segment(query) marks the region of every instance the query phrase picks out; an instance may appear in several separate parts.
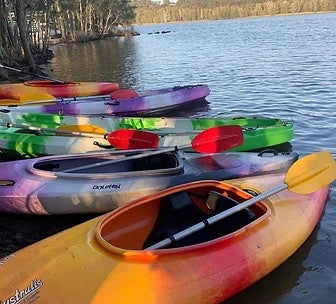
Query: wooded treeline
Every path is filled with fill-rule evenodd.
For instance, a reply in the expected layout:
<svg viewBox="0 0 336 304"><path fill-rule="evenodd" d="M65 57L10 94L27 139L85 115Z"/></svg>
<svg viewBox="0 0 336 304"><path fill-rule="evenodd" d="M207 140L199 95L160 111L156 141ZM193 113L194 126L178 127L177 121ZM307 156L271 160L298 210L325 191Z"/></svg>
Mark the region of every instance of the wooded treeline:
<svg viewBox="0 0 336 304"><path fill-rule="evenodd" d="M309 12L336 11L336 0L180 0L175 3L165 0L162 5L157 2L153 2L149 0L135 0L137 5L135 22L139 24L148 23L160 23L186 21L205 20L213 20L239 18L244 17L269 15L302 13Z"/></svg>
<svg viewBox="0 0 336 304"><path fill-rule="evenodd" d="M117 34L117 31L128 32L132 32L131 22L134 22L134 7L126 0L0 0L0 64L14 66L19 62L23 62L27 63L33 72L36 68L36 61L48 59L48 48L51 38L58 38L67 41L82 41L96 39L101 39L110 34Z"/></svg>
<svg viewBox="0 0 336 304"><path fill-rule="evenodd" d="M48 48L52 38L57 38L66 41L85 41L95 39L101 39L109 35L115 35L119 31L133 34L132 23L158 23L182 21L226 19L254 16L329 11L336 11L336 0L179 0L175 2L168 0L160 2L153 2L149 0L0 0L0 64L14 66L18 63L26 63L33 72L36 68L36 62L45 61L50 55ZM4 71L0 68L0 78Z"/></svg>

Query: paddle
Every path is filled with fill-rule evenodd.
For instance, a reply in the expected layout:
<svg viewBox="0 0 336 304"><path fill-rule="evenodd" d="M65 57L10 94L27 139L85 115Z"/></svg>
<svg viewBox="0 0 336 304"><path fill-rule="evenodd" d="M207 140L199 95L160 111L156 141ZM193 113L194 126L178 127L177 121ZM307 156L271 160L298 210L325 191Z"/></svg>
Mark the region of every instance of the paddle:
<svg viewBox="0 0 336 304"><path fill-rule="evenodd" d="M94 125L62 125L57 128L60 132L61 134L62 130L66 130L74 132L94 133L97 134L106 134L107 132L106 130L101 127ZM155 130L151 131L153 132L159 136L174 135L175 137L178 136L183 137L190 136L194 136L200 133L202 131L198 130L192 130L184 132L172 131L158 132L160 131ZM242 129L244 130L243 126ZM151 130L146 130L149 131Z"/></svg>
<svg viewBox="0 0 336 304"><path fill-rule="evenodd" d="M19 128L36 131L45 131L54 132L62 134L68 134L76 136L89 137L98 138L96 137L107 139L112 146L119 149L138 149L153 148L157 148L159 143L159 137L154 133L146 131L131 130L125 129L121 129L105 134L103 134L107 132L102 128L94 125L74 125L62 126L56 129L50 128L45 128L30 126L23 125L17 124L8 123L4 124L0 124L8 128L12 127ZM76 128L79 130L86 130L83 132L71 131L71 127L72 129ZM90 130L95 132L90 133L86 132L86 131Z"/></svg>
<svg viewBox="0 0 336 304"><path fill-rule="evenodd" d="M158 155L163 153L176 151L181 149L192 148L196 151L202 153L216 153L234 148L242 144L243 138L242 127L235 125L227 125L225 126L213 127L203 131L193 138L191 144L185 145L178 147L177 146L146 153L137 154L126 158L127 160L143 158L149 156ZM120 129L118 135L118 136L125 135L126 139L124 143L118 138L113 139L114 134L108 137L109 142L115 147L120 149L127 144L126 141L135 136L139 141L141 138L145 139L143 133L144 132L157 136L157 143L150 148L158 148L159 136L153 133L144 131L124 129ZM120 159L115 159L98 163L72 168L62 171L63 173L67 173L79 170L87 169L119 162L125 161L125 158L118 158Z"/></svg>
<svg viewBox="0 0 336 304"><path fill-rule="evenodd" d="M246 208L262 200L283 190L287 189L295 193L306 194L314 192L323 187L328 185L336 179L336 163L332 156L329 152L318 152L301 158L291 166L286 175L284 183L272 189L246 201L236 206L211 217L205 220L171 236L145 249L148 250L159 249L169 245L174 241L180 240L206 227Z"/></svg>
<svg viewBox="0 0 336 304"><path fill-rule="evenodd" d="M18 69L7 66L5 66L1 64L0 63L0 68L2 68L10 70L15 72L22 73L33 76L40 78L45 79L59 83L65 84L64 83L66 82L58 80L41 75L28 72Z"/></svg>

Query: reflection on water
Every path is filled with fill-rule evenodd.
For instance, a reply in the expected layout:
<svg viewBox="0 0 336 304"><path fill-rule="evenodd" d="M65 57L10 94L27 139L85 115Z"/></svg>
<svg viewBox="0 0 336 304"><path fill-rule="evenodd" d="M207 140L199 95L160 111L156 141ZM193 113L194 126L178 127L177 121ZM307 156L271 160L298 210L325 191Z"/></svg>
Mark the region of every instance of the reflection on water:
<svg viewBox="0 0 336 304"><path fill-rule="evenodd" d="M118 82L121 87L130 87L137 82L136 76L139 67L137 55L136 41L132 38L113 38L102 41L94 41L87 43L82 43L54 46L55 57L52 62L52 66L47 66L45 70L52 70L52 73L63 79L74 79L78 81L109 81ZM104 71L103 76L101 71Z"/></svg>
<svg viewBox="0 0 336 304"><path fill-rule="evenodd" d="M199 117L203 113L208 111L210 107L208 101L205 99L201 99L203 100L198 100L196 101L183 106L178 109L173 110L169 110L169 111L164 113L165 118L166 117ZM161 113L156 113L152 116L157 116L155 117L161 116Z"/></svg>

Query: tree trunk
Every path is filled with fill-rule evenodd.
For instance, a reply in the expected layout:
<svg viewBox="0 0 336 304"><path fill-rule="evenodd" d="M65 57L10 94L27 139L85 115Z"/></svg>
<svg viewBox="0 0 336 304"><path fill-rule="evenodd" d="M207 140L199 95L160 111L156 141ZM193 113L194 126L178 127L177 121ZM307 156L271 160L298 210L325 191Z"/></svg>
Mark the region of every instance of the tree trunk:
<svg viewBox="0 0 336 304"><path fill-rule="evenodd" d="M67 32L66 34L65 26L63 18L61 14L62 13L60 8L59 1L60 0L55 0L55 8L58 16L57 17L57 22L59 27L60 33L61 31L61 36L64 40L67 36ZM56 34L56 31L55 32Z"/></svg>
<svg viewBox="0 0 336 304"><path fill-rule="evenodd" d="M36 71L36 67L34 59L32 55L32 54L29 43L26 36L26 26L25 22L24 5L24 0L16 0L16 12L17 24L19 29L20 37L21 44L23 49L25 58L29 66L30 70L34 72Z"/></svg>
<svg viewBox="0 0 336 304"><path fill-rule="evenodd" d="M8 22L9 38L10 36L14 47L14 48L18 49L19 47L19 40L17 31L17 27L15 26L14 25L14 21L12 15L13 14L8 14L7 10L4 9L4 10L5 11L9 18Z"/></svg>
<svg viewBox="0 0 336 304"><path fill-rule="evenodd" d="M71 33L72 37L73 42L74 41L76 36L76 29L75 16L74 12L71 12L72 22L72 31L71 29L72 35Z"/></svg>
<svg viewBox="0 0 336 304"><path fill-rule="evenodd" d="M89 0L86 0L85 5L85 11L84 26L84 31L86 35L88 32L88 24L89 8Z"/></svg>
<svg viewBox="0 0 336 304"><path fill-rule="evenodd" d="M105 34L109 32L110 32L111 29L114 24L119 20L119 16L118 16L111 22L110 22L105 32Z"/></svg>
<svg viewBox="0 0 336 304"><path fill-rule="evenodd" d="M79 16L78 20L79 18L80 28L81 32L84 32L83 16L83 11L82 0L80 0L79 3Z"/></svg>
<svg viewBox="0 0 336 304"><path fill-rule="evenodd" d="M1 45L4 46L11 47L15 48L16 46L16 41L15 41L13 33L8 20L8 11L5 4L4 0L0 0L0 35L2 35L4 39L2 43L6 43L6 45Z"/></svg>
<svg viewBox="0 0 336 304"><path fill-rule="evenodd" d="M109 8L107 17L105 23L105 24L102 30L100 39L103 39L107 31L109 22L111 17L112 17L112 13L110 9Z"/></svg>
<svg viewBox="0 0 336 304"><path fill-rule="evenodd" d="M43 41L42 55L45 60L46 58L47 52L49 44L48 39L49 41L50 33L50 11L51 9L50 2L47 0L46 5L47 5L47 9L45 15L45 24L46 24L44 32Z"/></svg>
<svg viewBox="0 0 336 304"><path fill-rule="evenodd" d="M89 26L88 30L91 34L92 32L92 22L93 24L92 19L92 6L90 3L89 8Z"/></svg>

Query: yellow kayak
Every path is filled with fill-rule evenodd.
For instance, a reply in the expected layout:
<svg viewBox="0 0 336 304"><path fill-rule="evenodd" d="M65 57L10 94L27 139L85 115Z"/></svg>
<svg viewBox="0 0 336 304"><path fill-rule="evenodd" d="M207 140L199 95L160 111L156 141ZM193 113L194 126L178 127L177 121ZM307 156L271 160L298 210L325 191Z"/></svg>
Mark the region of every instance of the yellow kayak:
<svg viewBox="0 0 336 304"><path fill-rule="evenodd" d="M176 186L135 201L110 213L67 230L32 245L5 258L0 261L0 303L34 303L109 304L113 303L128 304L202 304L220 303L265 276L292 255L307 238L319 220L325 204L328 192L327 186L310 194L295 194L286 190L265 199L183 239L175 241L172 235L223 211L238 205L252 196L247 192L259 193L264 192L284 182L284 174L276 174L231 180L226 183L215 181L202 181ZM154 245L170 236L172 244L160 249L149 249Z"/></svg>
<svg viewBox="0 0 336 304"><path fill-rule="evenodd" d="M30 101L54 100L57 98L63 98L78 97L109 94L113 91L117 90L120 86L116 83L110 82L76 82L66 81L62 83L46 80L40 81L31 81L20 83L4 84L0 85L0 105L10 105L21 104Z"/></svg>

